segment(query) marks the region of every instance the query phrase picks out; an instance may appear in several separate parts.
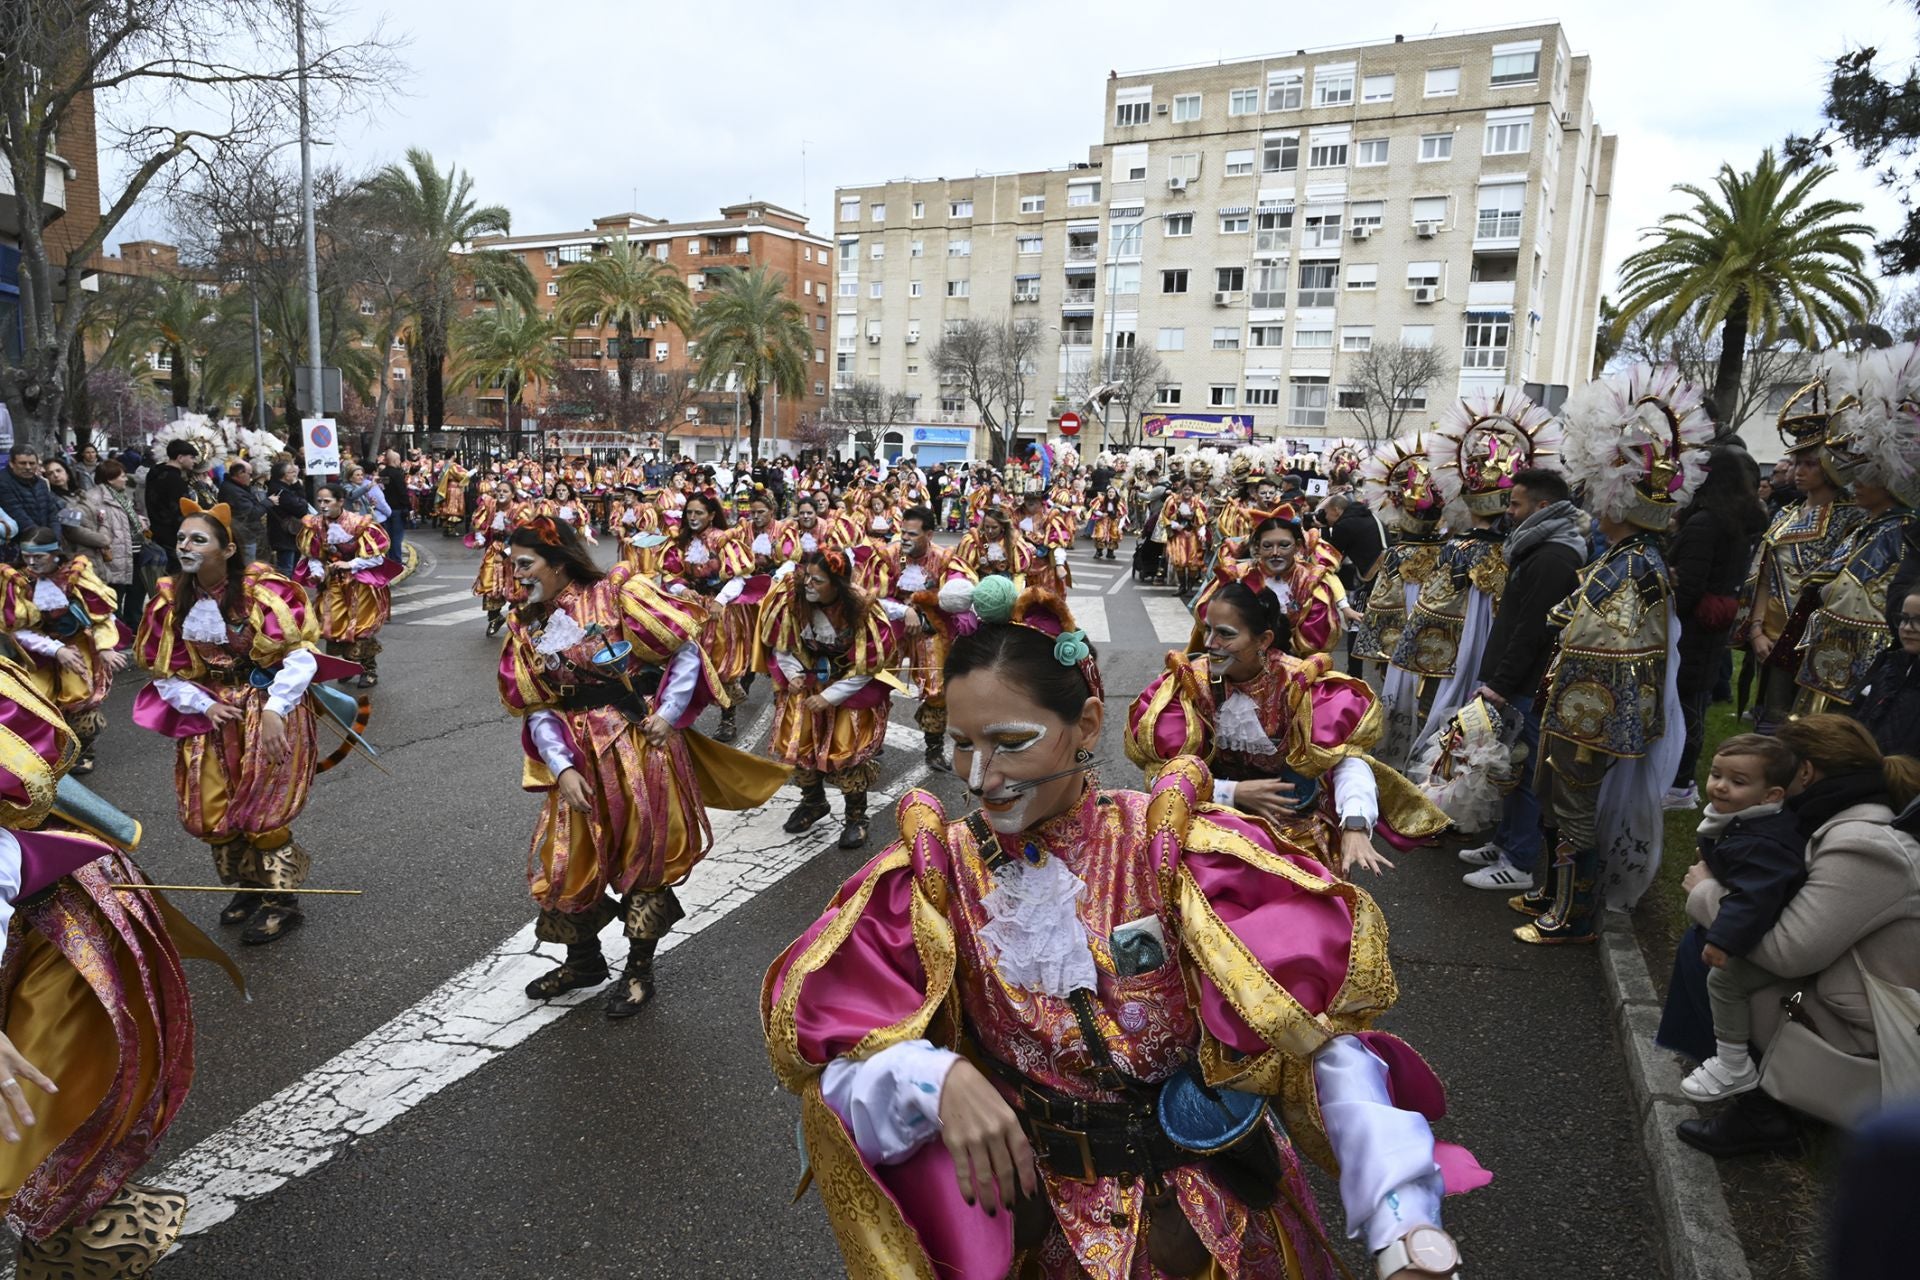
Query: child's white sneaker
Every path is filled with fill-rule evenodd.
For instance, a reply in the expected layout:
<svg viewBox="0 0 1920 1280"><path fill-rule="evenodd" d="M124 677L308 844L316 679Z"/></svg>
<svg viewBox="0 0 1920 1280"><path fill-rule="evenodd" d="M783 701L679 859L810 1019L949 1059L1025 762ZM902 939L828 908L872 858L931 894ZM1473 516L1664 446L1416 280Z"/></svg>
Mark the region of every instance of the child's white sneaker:
<svg viewBox="0 0 1920 1280"><path fill-rule="evenodd" d="M1717 1055L1706 1060L1682 1082L1682 1091L1689 1097L1698 1101L1717 1101L1751 1091L1759 1086L1760 1080L1759 1071L1749 1059L1742 1071L1730 1071Z"/></svg>

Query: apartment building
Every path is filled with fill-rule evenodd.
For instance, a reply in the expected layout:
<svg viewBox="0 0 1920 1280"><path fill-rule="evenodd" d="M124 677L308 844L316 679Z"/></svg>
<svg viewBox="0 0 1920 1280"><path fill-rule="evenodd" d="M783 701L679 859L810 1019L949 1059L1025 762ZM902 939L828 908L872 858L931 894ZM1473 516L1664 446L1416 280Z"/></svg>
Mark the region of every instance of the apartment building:
<svg viewBox="0 0 1920 1280"><path fill-rule="evenodd" d="M786 279L788 295L801 305L814 340L812 376L801 396L782 398L769 390L763 408L763 447L789 438L798 422L818 416L826 406L829 387L828 338L833 244L807 230L805 216L761 200L722 207L716 220L675 222L631 212L597 218L583 230L480 238L467 247L473 251L503 251L519 256L534 277L537 299L550 313L559 302L559 277L568 265L591 257L616 236L625 236L683 272L696 307L704 296L711 273L764 266ZM735 396L731 387L702 393L685 406L686 422L666 440L667 448L707 461L728 452L735 438ZM697 353L685 334L669 323L643 334L646 375L673 378L690 372ZM615 334L611 326L581 326L567 340L567 357L573 365L616 377ZM450 405L450 425L481 426L504 420L504 392L496 388L478 390L474 412L455 424ZM540 386L523 394L523 414L533 420L553 393L553 388ZM738 434L744 444L744 409Z"/></svg>
<svg viewBox="0 0 1920 1280"><path fill-rule="evenodd" d="M60 118L57 135L43 165L44 179L40 210L47 253L57 263L91 236L100 220L100 190L94 100L90 91L77 95ZM22 211L10 168L0 164L0 339L10 355L18 359L23 345L20 286Z"/></svg>
<svg viewBox="0 0 1920 1280"><path fill-rule="evenodd" d="M1590 374L1615 140L1594 124L1588 58L1574 56L1556 23L1112 76L1105 86L1105 135L1085 168L1057 173L842 189L837 210L836 359L854 333L852 371L920 395L934 418L970 418L913 357L949 319L1033 314L1059 376L1051 418L1085 390L1068 349L1078 342L1102 353L1152 347L1165 371L1155 395L1160 414L1192 432L1267 439L1346 434L1353 429L1355 367L1376 343L1435 348L1447 373L1408 397L1413 408L1482 387L1534 383L1550 404ZM900 273L895 241L921 244Z"/></svg>

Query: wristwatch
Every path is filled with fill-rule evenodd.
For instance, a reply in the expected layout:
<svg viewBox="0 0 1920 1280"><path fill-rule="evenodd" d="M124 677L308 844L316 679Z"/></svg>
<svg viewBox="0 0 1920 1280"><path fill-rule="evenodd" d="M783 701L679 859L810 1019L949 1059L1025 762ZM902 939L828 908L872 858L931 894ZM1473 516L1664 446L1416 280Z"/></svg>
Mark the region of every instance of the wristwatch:
<svg viewBox="0 0 1920 1280"><path fill-rule="evenodd" d="M1356 815L1344 818L1341 825L1343 831L1365 833L1371 830L1372 824L1364 817Z"/></svg>
<svg viewBox="0 0 1920 1280"><path fill-rule="evenodd" d="M1410 1269L1418 1274L1439 1277L1453 1277L1460 1263L1460 1255L1455 1241L1445 1232L1435 1227L1421 1225L1390 1244L1376 1256L1376 1272L1379 1280L1389 1280L1401 1271Z"/></svg>

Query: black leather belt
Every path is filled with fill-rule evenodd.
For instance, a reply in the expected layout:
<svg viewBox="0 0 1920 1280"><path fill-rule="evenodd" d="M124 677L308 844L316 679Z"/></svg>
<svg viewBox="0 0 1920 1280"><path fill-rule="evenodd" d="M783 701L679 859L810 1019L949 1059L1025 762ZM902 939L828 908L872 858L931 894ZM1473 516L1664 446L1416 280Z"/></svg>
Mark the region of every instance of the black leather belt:
<svg viewBox="0 0 1920 1280"><path fill-rule="evenodd" d="M1198 1161L1203 1157L1177 1146L1163 1132L1151 1101L1104 1103L1073 1098L1018 1077L1019 1119L1035 1151L1055 1175L1086 1183L1102 1177L1122 1178L1153 1177ZM999 1072L1007 1079L1009 1070Z"/></svg>

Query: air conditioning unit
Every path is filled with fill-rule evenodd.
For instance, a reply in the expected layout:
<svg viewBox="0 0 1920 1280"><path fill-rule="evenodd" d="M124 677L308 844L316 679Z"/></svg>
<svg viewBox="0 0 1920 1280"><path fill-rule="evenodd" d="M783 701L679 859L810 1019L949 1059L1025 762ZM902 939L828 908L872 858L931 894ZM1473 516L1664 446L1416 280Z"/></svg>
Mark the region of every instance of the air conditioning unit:
<svg viewBox="0 0 1920 1280"><path fill-rule="evenodd" d="M1155 105L1155 114L1160 115L1164 115L1168 114L1169 108L1167 104L1163 103L1159 103Z"/></svg>
<svg viewBox="0 0 1920 1280"><path fill-rule="evenodd" d="M1373 229L1371 225L1357 225L1351 228L1352 238L1357 241L1369 239Z"/></svg>
<svg viewBox="0 0 1920 1280"><path fill-rule="evenodd" d="M1434 221L1422 221L1415 224L1416 234L1421 238L1432 238L1437 235L1441 227L1441 223Z"/></svg>
<svg viewBox="0 0 1920 1280"><path fill-rule="evenodd" d="M1182 177L1172 177L1168 179L1168 189L1174 191L1183 191L1187 188L1189 179Z"/></svg>
<svg viewBox="0 0 1920 1280"><path fill-rule="evenodd" d="M905 343L909 345L918 344L920 337L918 330L909 330L905 338Z"/></svg>
<svg viewBox="0 0 1920 1280"><path fill-rule="evenodd" d="M1216 291L1213 296L1214 305L1223 307L1230 304L1233 300L1235 295L1230 291Z"/></svg>
<svg viewBox="0 0 1920 1280"><path fill-rule="evenodd" d="M882 339L880 333L868 333L867 340L869 344L878 345Z"/></svg>
<svg viewBox="0 0 1920 1280"><path fill-rule="evenodd" d="M1574 113L1569 110L1560 112L1560 125L1563 130L1573 130L1576 126Z"/></svg>
<svg viewBox="0 0 1920 1280"><path fill-rule="evenodd" d="M1418 304L1431 304L1437 301L1439 292L1437 288L1432 286L1422 286L1416 288L1414 292L1414 301Z"/></svg>

